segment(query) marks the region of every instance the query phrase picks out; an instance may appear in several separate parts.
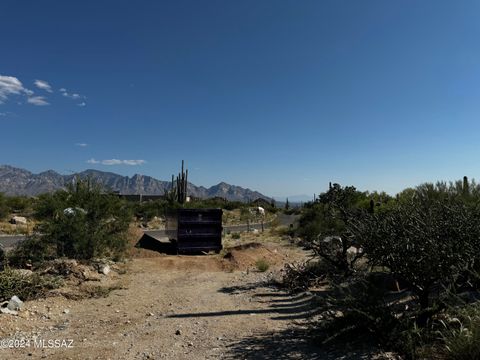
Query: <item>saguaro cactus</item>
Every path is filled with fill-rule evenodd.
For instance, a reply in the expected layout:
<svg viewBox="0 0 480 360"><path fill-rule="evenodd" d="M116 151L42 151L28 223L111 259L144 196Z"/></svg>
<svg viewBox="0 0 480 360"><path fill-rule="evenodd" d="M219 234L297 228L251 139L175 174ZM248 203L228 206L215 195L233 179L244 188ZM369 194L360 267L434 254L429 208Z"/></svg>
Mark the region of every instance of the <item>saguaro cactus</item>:
<svg viewBox="0 0 480 360"><path fill-rule="evenodd" d="M469 184L467 176L464 176L463 179L463 195L469 195Z"/></svg>
<svg viewBox="0 0 480 360"><path fill-rule="evenodd" d="M188 169L184 171L184 160L182 160L182 164L181 171L175 179L173 174L172 177L170 190L167 194L167 198L172 201L176 201L181 204L185 203L187 199L188 172Z"/></svg>

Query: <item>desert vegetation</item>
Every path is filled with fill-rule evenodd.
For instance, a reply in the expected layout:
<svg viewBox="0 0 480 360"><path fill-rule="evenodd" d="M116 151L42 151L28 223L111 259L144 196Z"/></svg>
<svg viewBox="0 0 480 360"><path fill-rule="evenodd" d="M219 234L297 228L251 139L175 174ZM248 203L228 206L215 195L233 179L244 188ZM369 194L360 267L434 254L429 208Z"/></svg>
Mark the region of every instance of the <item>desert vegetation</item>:
<svg viewBox="0 0 480 360"><path fill-rule="evenodd" d="M477 359L480 353L480 305L479 278L480 264L480 186L465 178L453 183L424 184L403 191L394 196L378 192L360 192L355 187L331 184L328 190L299 209L278 209L273 205L266 208L266 219L271 219L279 211L300 214L296 228L271 228L270 235L295 240L312 255L304 262L288 262L284 268L281 286L292 293L310 291L314 296L314 308L307 322L315 343L325 349L354 341L397 353L406 359ZM64 271L65 266L75 269L79 261L85 272L74 278L96 278L88 272L97 269L101 258L102 264L123 259L128 255L128 234L133 228L162 217L166 209L177 206L197 208L219 207L225 210L224 220L232 224L255 220L258 215L251 213L252 204L232 202L221 199L195 200L181 205L168 199L142 202L129 202L110 193L87 179L77 181L64 190L34 198L0 196L0 213L5 220L14 214L31 217L34 230L16 249L6 254L0 252L3 269L0 273L0 299L5 300L14 295L27 299L35 299L61 286L74 270ZM258 274L270 271L273 263L260 255L249 260ZM246 237L235 231L228 237L235 244ZM102 293L103 289L96 285L90 288L91 298ZM30 273L16 268L34 269Z"/></svg>
<svg viewBox="0 0 480 360"><path fill-rule="evenodd" d="M63 257L68 258L86 260L101 257L121 258L125 254L127 244L126 233L132 218L130 210L126 202L111 194L103 193L101 188L88 180L79 180L74 184L69 185L67 189L42 197L35 207L37 217L42 220L38 225L32 235L18 247L10 257L13 264L22 265L28 261L36 263Z"/></svg>
<svg viewBox="0 0 480 360"><path fill-rule="evenodd" d="M325 346L354 339L375 343L387 350L393 350L408 358L424 358L471 359L478 358L480 347L476 341L479 331L478 285L480 226L480 186L465 179L452 183L423 184L413 189L407 189L394 197L381 193L363 193L350 186L345 188L335 183L314 202L305 204L297 231L302 245L312 250L312 258L304 264L289 265L285 270L284 284L294 291L318 288L318 283L327 280L329 284L319 292L325 296L318 306L319 316L312 316L311 321L318 342Z"/></svg>

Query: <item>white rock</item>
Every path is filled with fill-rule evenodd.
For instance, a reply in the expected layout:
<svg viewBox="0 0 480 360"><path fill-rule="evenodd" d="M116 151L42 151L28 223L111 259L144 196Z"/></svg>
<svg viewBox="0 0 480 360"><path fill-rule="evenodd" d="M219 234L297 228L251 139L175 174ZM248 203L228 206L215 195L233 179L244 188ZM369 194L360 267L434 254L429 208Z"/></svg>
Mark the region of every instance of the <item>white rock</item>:
<svg viewBox="0 0 480 360"><path fill-rule="evenodd" d="M23 303L17 296L13 296L9 302L7 306L8 309L11 310L17 311L22 309L23 305Z"/></svg>
<svg viewBox="0 0 480 360"><path fill-rule="evenodd" d="M14 310L11 310L7 308L1 308L0 311L5 314L16 315L18 315L18 312Z"/></svg>
<svg viewBox="0 0 480 360"><path fill-rule="evenodd" d="M111 270L110 271L110 266L108 265L104 265L100 268L100 272L105 275L108 275L109 274Z"/></svg>

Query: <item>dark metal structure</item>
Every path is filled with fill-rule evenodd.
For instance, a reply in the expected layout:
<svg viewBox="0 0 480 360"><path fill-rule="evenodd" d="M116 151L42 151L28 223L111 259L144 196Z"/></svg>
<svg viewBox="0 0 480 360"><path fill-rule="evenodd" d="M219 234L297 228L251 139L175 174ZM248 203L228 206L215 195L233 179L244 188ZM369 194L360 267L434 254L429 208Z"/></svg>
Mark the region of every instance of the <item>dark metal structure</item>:
<svg viewBox="0 0 480 360"><path fill-rule="evenodd" d="M218 252L222 249L222 209L177 209L171 211L166 214L166 229L165 233L174 244L178 253L188 253L213 251Z"/></svg>

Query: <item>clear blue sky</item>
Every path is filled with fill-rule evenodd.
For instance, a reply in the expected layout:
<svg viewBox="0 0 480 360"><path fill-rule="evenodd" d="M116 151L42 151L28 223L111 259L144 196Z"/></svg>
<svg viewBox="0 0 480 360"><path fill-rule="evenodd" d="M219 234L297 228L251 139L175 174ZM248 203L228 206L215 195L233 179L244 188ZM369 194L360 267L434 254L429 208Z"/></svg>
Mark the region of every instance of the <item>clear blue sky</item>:
<svg viewBox="0 0 480 360"><path fill-rule="evenodd" d="M224 181L278 196L324 192L330 180L365 190L384 190L391 193L425 181L458 179L465 175L480 179L480 1L415 1L284 1L280 0L204 1L38 1L4 0L0 2L0 132L0 162L29 169L35 172L51 169L64 173L92 168L129 175L140 173L167 180L178 169L181 159L186 159L194 184L209 186Z"/></svg>

